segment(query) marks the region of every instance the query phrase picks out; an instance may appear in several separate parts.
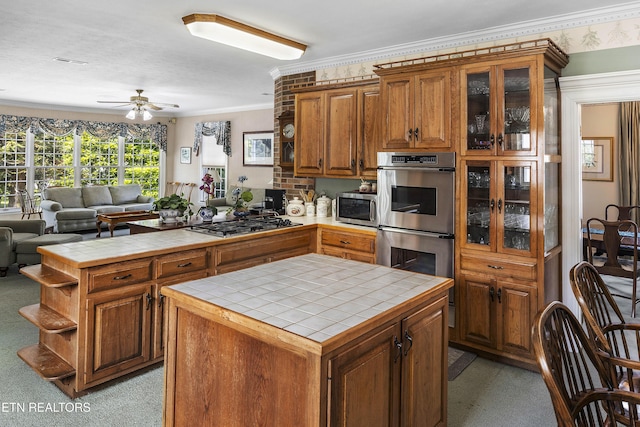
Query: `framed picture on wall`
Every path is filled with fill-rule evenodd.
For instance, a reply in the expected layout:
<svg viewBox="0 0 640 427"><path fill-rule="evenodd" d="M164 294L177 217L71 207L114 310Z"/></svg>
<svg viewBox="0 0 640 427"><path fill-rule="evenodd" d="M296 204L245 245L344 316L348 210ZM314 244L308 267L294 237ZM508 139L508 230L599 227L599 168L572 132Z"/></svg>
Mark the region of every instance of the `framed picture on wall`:
<svg viewBox="0 0 640 427"><path fill-rule="evenodd" d="M582 137L582 179L592 181L613 181L613 137Z"/></svg>
<svg viewBox="0 0 640 427"><path fill-rule="evenodd" d="M274 159L273 154L273 145L274 135L273 131L262 131L258 132L243 132L243 166L273 166Z"/></svg>
<svg viewBox="0 0 640 427"><path fill-rule="evenodd" d="M180 150L180 163L185 164L190 164L191 162L191 148L189 147L181 147Z"/></svg>

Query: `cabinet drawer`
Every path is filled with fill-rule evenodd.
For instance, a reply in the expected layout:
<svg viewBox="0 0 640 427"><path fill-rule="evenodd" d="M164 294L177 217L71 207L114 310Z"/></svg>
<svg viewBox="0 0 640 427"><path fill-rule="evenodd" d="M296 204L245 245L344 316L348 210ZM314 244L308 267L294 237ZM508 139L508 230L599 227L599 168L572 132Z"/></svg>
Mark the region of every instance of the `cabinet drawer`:
<svg viewBox="0 0 640 427"><path fill-rule="evenodd" d="M536 261L524 259L510 260L491 258L484 256L477 256L466 254L461 254L461 266L462 270L482 273L496 276L517 278L531 280L536 280Z"/></svg>
<svg viewBox="0 0 640 427"><path fill-rule="evenodd" d="M160 279L177 275L180 275L206 269L207 267L207 249L199 249L188 251L175 253L157 258L156 263L156 277Z"/></svg>
<svg viewBox="0 0 640 427"><path fill-rule="evenodd" d="M152 279L153 261L150 257L140 260L123 262L101 267L97 267L89 269L88 276L88 291L93 292L144 282Z"/></svg>
<svg viewBox="0 0 640 427"><path fill-rule="evenodd" d="M322 235L321 242L322 246L333 246L360 252L371 253L375 253L375 237L359 234L329 230L322 230Z"/></svg>

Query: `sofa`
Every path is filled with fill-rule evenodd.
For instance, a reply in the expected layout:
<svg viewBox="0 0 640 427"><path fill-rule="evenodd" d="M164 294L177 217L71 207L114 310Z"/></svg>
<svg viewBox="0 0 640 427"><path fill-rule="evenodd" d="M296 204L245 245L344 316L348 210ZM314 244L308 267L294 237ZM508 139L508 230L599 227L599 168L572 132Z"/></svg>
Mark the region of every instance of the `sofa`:
<svg viewBox="0 0 640 427"><path fill-rule="evenodd" d="M83 240L81 235L75 234L45 234L46 221L38 219L39 220L0 220L0 277L6 276L9 267L15 263L18 263L20 267L32 264L39 264L41 261L41 257L37 250L39 246L74 242Z"/></svg>
<svg viewBox="0 0 640 427"><path fill-rule="evenodd" d="M154 198L142 195L141 187L137 184L126 184L128 185L108 186L65 187L49 187L44 190L41 205L43 215L47 228L52 228L55 233L73 232L80 230L96 230L97 214L120 212L125 211L152 210Z"/></svg>

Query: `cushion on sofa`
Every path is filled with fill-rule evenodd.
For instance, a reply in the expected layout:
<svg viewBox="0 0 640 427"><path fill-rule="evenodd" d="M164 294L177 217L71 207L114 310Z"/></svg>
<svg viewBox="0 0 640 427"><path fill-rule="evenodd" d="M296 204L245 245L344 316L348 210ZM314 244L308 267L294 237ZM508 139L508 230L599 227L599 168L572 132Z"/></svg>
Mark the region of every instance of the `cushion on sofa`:
<svg viewBox="0 0 640 427"><path fill-rule="evenodd" d="M12 238L12 250L16 251L15 250L19 243L38 237L39 235L35 233L13 233Z"/></svg>
<svg viewBox="0 0 640 427"><path fill-rule="evenodd" d="M113 186L108 187L111 194L112 200L112 204L117 205L125 204L130 203L136 203L138 200L138 196L142 194L141 187L137 184L127 184L129 185Z"/></svg>
<svg viewBox="0 0 640 427"><path fill-rule="evenodd" d="M125 210L122 206L109 205L106 205L102 206L91 206L88 208L92 208L96 210L97 214L112 213L117 212L121 212Z"/></svg>
<svg viewBox="0 0 640 427"><path fill-rule="evenodd" d="M84 202L84 206L88 207L92 206L113 205L111 193L108 186L90 186L82 188L82 194Z"/></svg>
<svg viewBox="0 0 640 427"><path fill-rule="evenodd" d="M82 189L78 187L53 187L45 189L44 193L46 199L55 201L61 204L65 208L84 208L84 203L82 195Z"/></svg>
<svg viewBox="0 0 640 427"><path fill-rule="evenodd" d="M96 209L82 208L70 208L56 212L56 218L58 221L63 220L76 220L91 219L95 219L97 215Z"/></svg>

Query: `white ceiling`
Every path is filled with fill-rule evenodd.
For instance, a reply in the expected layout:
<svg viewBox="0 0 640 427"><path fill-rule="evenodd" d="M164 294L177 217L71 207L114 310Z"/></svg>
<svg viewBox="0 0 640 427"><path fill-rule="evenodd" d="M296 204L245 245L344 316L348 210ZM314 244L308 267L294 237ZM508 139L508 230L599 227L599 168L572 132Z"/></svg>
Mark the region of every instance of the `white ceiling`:
<svg viewBox="0 0 640 427"><path fill-rule="evenodd" d="M637 7L640 3L621 0L430 0L326 0L314 3L302 0L216 0L111 0L106 2L81 0L21 0L4 3L0 17L0 104L94 112L125 112L128 108L105 107L95 101L127 101L139 87L152 102L180 104L180 109L165 109L158 116L191 116L219 112L273 106L273 76L340 63L347 56L366 58L382 57L381 52L400 52L410 43L487 30L503 27L531 26L531 21L543 21L569 13L570 19L579 18L586 11L620 5ZM217 44L190 35L180 18L191 13L216 13L307 44L309 48L299 61L281 61ZM83 65L53 61L54 57L87 62Z"/></svg>

